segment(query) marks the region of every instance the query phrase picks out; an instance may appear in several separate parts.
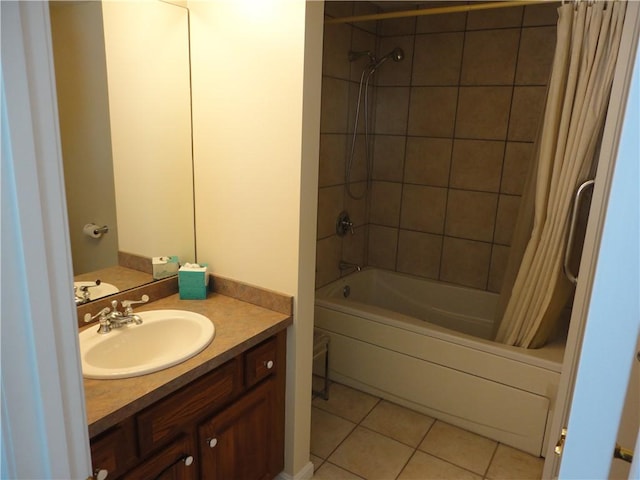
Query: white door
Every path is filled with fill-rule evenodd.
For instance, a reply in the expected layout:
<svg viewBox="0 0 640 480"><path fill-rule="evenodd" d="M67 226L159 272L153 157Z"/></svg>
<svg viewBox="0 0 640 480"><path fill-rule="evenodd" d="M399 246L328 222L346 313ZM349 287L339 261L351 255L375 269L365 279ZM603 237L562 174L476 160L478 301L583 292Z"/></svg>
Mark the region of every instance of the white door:
<svg viewBox="0 0 640 480"><path fill-rule="evenodd" d="M621 417L632 365L636 360L636 346L640 329L640 196L639 191L640 73L636 51L640 26L640 4L629 1L620 53L603 140L584 252L580 268L580 279L577 286L567 347L551 431L552 435L547 452L543 478L609 478L614 460L613 455L620 423L630 421ZM568 427L561 459L554 454L555 441L563 427ZM622 445L632 449L634 445Z"/></svg>

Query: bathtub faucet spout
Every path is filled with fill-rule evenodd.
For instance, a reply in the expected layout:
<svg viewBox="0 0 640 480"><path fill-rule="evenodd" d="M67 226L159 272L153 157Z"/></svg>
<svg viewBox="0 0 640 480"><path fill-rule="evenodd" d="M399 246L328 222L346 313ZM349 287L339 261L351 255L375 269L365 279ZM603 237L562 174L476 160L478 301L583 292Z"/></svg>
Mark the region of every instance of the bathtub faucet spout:
<svg viewBox="0 0 640 480"><path fill-rule="evenodd" d="M354 269L359 272L361 271L361 266L357 264L344 261L340 261L339 264L339 269L342 271L347 270Z"/></svg>

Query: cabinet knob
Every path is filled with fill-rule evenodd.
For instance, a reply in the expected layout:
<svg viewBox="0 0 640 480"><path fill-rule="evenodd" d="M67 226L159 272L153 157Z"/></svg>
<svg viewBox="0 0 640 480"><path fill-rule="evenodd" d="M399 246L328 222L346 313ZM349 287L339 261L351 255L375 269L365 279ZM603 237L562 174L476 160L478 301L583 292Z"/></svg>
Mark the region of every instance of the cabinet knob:
<svg viewBox="0 0 640 480"><path fill-rule="evenodd" d="M267 369L272 369L274 365L274 362L271 360L267 360L269 361L265 361L264 364L265 365Z"/></svg>
<svg viewBox="0 0 640 480"><path fill-rule="evenodd" d="M207 440L207 443L210 448L215 448L218 442L217 438L211 438Z"/></svg>
<svg viewBox="0 0 640 480"><path fill-rule="evenodd" d="M183 459L184 464L187 466L193 465L192 464L194 460L193 456L189 455L188 455L183 458Z"/></svg>
<svg viewBox="0 0 640 480"><path fill-rule="evenodd" d="M105 480L108 476L108 470L104 469L96 469L94 472L93 478L96 480Z"/></svg>

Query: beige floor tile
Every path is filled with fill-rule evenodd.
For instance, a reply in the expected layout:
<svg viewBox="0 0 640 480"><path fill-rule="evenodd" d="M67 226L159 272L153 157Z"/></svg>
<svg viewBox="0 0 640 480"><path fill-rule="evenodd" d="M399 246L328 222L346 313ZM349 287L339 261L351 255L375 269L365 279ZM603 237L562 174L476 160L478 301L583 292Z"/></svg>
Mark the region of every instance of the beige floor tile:
<svg viewBox="0 0 640 480"><path fill-rule="evenodd" d="M480 480L482 477L454 465L417 450L397 479L399 480L415 480L436 479L445 480L449 479L462 480Z"/></svg>
<svg viewBox="0 0 640 480"><path fill-rule="evenodd" d="M521 480L530 479L541 479L544 463L544 459L539 457L535 457L526 453L505 445L499 445L487 473L487 478L494 480L509 480L517 478Z"/></svg>
<svg viewBox="0 0 640 480"><path fill-rule="evenodd" d="M328 462L325 462L320 468L313 476L313 480L359 480L363 477L358 476L339 467Z"/></svg>
<svg viewBox="0 0 640 480"><path fill-rule="evenodd" d="M310 456L310 460L312 463L314 468L314 472L318 471L321 466L325 460L319 457L312 454Z"/></svg>
<svg viewBox="0 0 640 480"><path fill-rule="evenodd" d="M484 476L496 448L497 442L442 422L437 420L419 447L420 450L450 462Z"/></svg>
<svg viewBox="0 0 640 480"><path fill-rule="evenodd" d="M376 406L363 421L361 425L382 434L390 437L414 448L418 446L433 423L434 419L395 404L385 401L380 401Z"/></svg>
<svg viewBox="0 0 640 480"><path fill-rule="evenodd" d="M391 480L396 478L413 453L413 449L394 440L362 427L357 427L329 458L330 462L370 480Z"/></svg>
<svg viewBox="0 0 640 480"><path fill-rule="evenodd" d="M330 413L316 408L312 408L311 419L311 444L310 448L312 454L321 458L326 459L354 428L355 424Z"/></svg>
<svg viewBox="0 0 640 480"><path fill-rule="evenodd" d="M332 383L330 387L329 400L325 400L317 396L312 402L313 406L334 414L356 423L359 423L371 410L379 400L378 398L351 388L341 384Z"/></svg>

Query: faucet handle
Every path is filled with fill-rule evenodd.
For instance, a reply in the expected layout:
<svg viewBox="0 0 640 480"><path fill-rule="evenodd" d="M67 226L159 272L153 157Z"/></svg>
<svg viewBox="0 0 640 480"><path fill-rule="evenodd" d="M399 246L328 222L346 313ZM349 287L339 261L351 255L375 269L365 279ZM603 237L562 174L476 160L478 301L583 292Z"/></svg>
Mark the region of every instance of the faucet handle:
<svg viewBox="0 0 640 480"><path fill-rule="evenodd" d="M132 305L135 304L145 303L149 301L149 296L145 294L146 295L142 295L141 300L137 301L131 300L123 300L121 303L123 307L129 311L130 311Z"/></svg>
<svg viewBox="0 0 640 480"><path fill-rule="evenodd" d="M109 307L105 307L100 311L96 314L92 316L91 313L86 313L84 317L84 322L87 323L92 321L96 319L97 317L106 315L110 312L110 308Z"/></svg>

